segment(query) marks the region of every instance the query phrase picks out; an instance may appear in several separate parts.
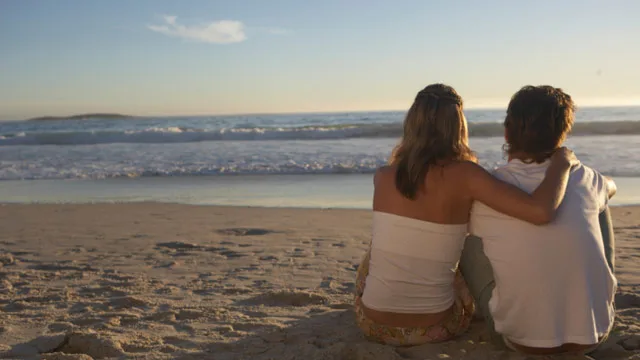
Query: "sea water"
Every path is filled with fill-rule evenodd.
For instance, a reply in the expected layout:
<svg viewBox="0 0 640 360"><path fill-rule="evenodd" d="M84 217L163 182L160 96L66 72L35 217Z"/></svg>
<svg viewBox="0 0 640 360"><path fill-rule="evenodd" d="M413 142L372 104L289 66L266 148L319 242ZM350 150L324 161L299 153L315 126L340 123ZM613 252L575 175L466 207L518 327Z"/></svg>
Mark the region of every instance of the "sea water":
<svg viewBox="0 0 640 360"><path fill-rule="evenodd" d="M160 201L199 204L329 207L370 207L371 174L387 161L402 132L403 112L360 112L352 113L215 116L28 121L0 122L0 202L67 202ZM616 178L621 192L614 203L623 204L640 203L640 108L636 107L579 108L573 133L567 142L583 163ZM491 168L506 162L502 151L504 110L467 110L471 145L483 166Z"/></svg>

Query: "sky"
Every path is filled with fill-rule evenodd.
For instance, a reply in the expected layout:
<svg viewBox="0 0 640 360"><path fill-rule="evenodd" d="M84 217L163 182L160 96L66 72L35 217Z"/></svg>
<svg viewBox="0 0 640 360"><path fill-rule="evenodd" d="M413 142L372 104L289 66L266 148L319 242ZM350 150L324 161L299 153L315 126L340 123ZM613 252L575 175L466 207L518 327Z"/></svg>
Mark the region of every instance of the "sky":
<svg viewBox="0 0 640 360"><path fill-rule="evenodd" d="M77 0L0 0L0 120L13 120L46 115L67 115L90 112L111 112L145 116L379 110L402 110L408 108L418 90L431 83L442 82L457 88L467 107L505 107L511 95L525 84L549 84L565 89L580 106L640 104L640 0L549 0L527 1L334 0L312 1L290 0L117 0L99 1Z"/></svg>

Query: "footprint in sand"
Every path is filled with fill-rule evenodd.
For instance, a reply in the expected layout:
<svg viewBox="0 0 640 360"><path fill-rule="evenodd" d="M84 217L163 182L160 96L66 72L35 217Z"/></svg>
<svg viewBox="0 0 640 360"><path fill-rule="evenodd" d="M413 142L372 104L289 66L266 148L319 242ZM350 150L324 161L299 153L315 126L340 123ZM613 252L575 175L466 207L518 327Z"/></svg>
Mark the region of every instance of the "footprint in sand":
<svg viewBox="0 0 640 360"><path fill-rule="evenodd" d="M39 253L28 251L14 251L10 253L14 255L15 256L21 256L30 255L39 256Z"/></svg>
<svg viewBox="0 0 640 360"><path fill-rule="evenodd" d="M102 323L105 321L101 318L95 317L87 317L85 318L80 318L72 320L71 321L72 324L76 326L85 327L91 326Z"/></svg>
<svg viewBox="0 0 640 360"><path fill-rule="evenodd" d="M72 314L85 313L90 313L96 311L102 311L106 310L106 306L104 304L95 302L78 302L69 308L68 313Z"/></svg>
<svg viewBox="0 0 640 360"><path fill-rule="evenodd" d="M312 308L308 310L307 313L311 315L324 313L328 311L328 309L324 308Z"/></svg>
<svg viewBox="0 0 640 360"><path fill-rule="evenodd" d="M617 309L640 308L640 295L632 293L618 293L615 297L615 303Z"/></svg>
<svg viewBox="0 0 640 360"><path fill-rule="evenodd" d="M154 266L156 268L167 268L171 269L176 268L180 266L180 263L177 261L173 260L171 261L163 262Z"/></svg>
<svg viewBox="0 0 640 360"><path fill-rule="evenodd" d="M195 328L187 324L174 324L173 326L175 331L178 332L188 333L191 335L195 334L196 332Z"/></svg>
<svg viewBox="0 0 640 360"><path fill-rule="evenodd" d="M334 278L330 276L326 277L325 277L320 284L320 288L327 289L331 289L332 287Z"/></svg>
<svg viewBox="0 0 640 360"><path fill-rule="evenodd" d="M86 264L83 266L66 265L52 264L36 264L29 267L30 269L44 271L54 271L52 272L61 271L82 271L86 272L91 271L99 271L91 267L90 265Z"/></svg>
<svg viewBox="0 0 640 360"><path fill-rule="evenodd" d="M84 354L68 354L57 352L53 353L49 353L40 355L39 360L92 360L95 359L88 355Z"/></svg>
<svg viewBox="0 0 640 360"><path fill-rule="evenodd" d="M116 316L110 317L106 320L111 321L114 323L119 322L121 325L126 326L134 326L140 322L140 316L135 314L121 314L120 316Z"/></svg>
<svg viewBox="0 0 640 360"><path fill-rule="evenodd" d="M275 233L275 231L266 229L256 228L230 228L228 229L221 229L216 232L222 235L233 236L259 236L268 234Z"/></svg>
<svg viewBox="0 0 640 360"><path fill-rule="evenodd" d="M128 353L147 353L151 351L153 347L148 345L149 344L128 343L123 343L121 345L124 351Z"/></svg>
<svg viewBox="0 0 640 360"><path fill-rule="evenodd" d="M338 304L333 304L329 306L332 309L353 309L353 304L349 303L336 303Z"/></svg>
<svg viewBox="0 0 640 360"><path fill-rule="evenodd" d="M252 290L248 288L242 287L232 287L230 288L225 288L222 290L222 294L227 295L245 294L253 292L252 291Z"/></svg>
<svg viewBox="0 0 640 360"><path fill-rule="evenodd" d="M253 283L254 286L257 287L261 287L270 286L270 281L266 280L254 280Z"/></svg>
<svg viewBox="0 0 640 360"><path fill-rule="evenodd" d="M353 282L343 282L341 287L339 289L341 292L346 293L353 293L355 290L355 283Z"/></svg>
<svg viewBox="0 0 640 360"><path fill-rule="evenodd" d="M201 318L204 318L205 315L202 311L194 309L183 309L178 312L175 316L176 319L180 321L189 320L193 320Z"/></svg>
<svg viewBox="0 0 640 360"><path fill-rule="evenodd" d="M87 359L119 358L125 355L124 349L118 341L93 333L74 332L66 335L47 335L36 338L28 342L16 345L11 349L9 355L15 358L32 358L39 354L44 354L38 359ZM71 355L72 357L57 356L54 352L83 355L79 357Z"/></svg>
<svg viewBox="0 0 640 360"><path fill-rule="evenodd" d="M47 327L50 332L58 333L63 332L68 332L74 329L75 327L76 326L72 323L68 322L58 322L50 324Z"/></svg>
<svg viewBox="0 0 640 360"><path fill-rule="evenodd" d="M113 288L118 287L134 287L138 285L140 285L133 282L126 281L124 282L120 281L104 280L100 280L99 279L98 284L105 287L109 287Z"/></svg>
<svg viewBox="0 0 640 360"><path fill-rule="evenodd" d="M162 323L167 324L173 324L175 323L177 319L176 318L177 312L173 310L163 310L147 316L143 320L149 321L153 321Z"/></svg>
<svg viewBox="0 0 640 360"><path fill-rule="evenodd" d="M619 342L619 343L625 350L629 351L633 351L640 350L640 334L634 334Z"/></svg>
<svg viewBox="0 0 640 360"><path fill-rule="evenodd" d="M149 303L146 301L133 296L125 296L121 297L115 297L110 299L108 304L113 308L117 309L134 308L132 307L141 308L145 308L149 306Z"/></svg>
<svg viewBox="0 0 640 360"><path fill-rule="evenodd" d="M310 240L318 242L330 241L332 239L328 238L313 238Z"/></svg>
<svg viewBox="0 0 640 360"><path fill-rule="evenodd" d="M32 357L40 353L53 352L66 342L66 336L59 334L57 335L46 335L40 336L28 342L14 345L8 354L12 357L19 358L27 358Z"/></svg>
<svg viewBox="0 0 640 360"><path fill-rule="evenodd" d="M267 318L271 316L267 313L263 311L245 310L241 312L243 313L243 314L251 318Z"/></svg>
<svg viewBox="0 0 640 360"><path fill-rule="evenodd" d="M5 312L18 312L23 311L29 309L29 305L25 302L21 301L14 301L4 306L2 309Z"/></svg>
<svg viewBox="0 0 640 360"><path fill-rule="evenodd" d="M66 344L57 350L67 353L85 354L98 359L115 357L115 359L125 355L124 350L120 342L100 334L94 333L85 333L80 332L67 335Z"/></svg>
<svg viewBox="0 0 640 360"><path fill-rule="evenodd" d="M200 251L207 251L216 253L227 258L227 259L236 258L247 256L247 254L225 248L209 247L190 243L178 242L167 242L155 244L157 248L163 248L177 251L182 252L199 250ZM164 267L172 267L178 264L164 264ZM242 246L246 248L246 245Z"/></svg>
<svg viewBox="0 0 640 360"><path fill-rule="evenodd" d="M631 226L621 227L616 227L615 231L616 230L638 230L640 229L640 225L635 225Z"/></svg>
<svg viewBox="0 0 640 360"><path fill-rule="evenodd" d="M179 348L186 349L197 349L201 346L200 345L192 341L178 337L174 336L168 336L163 338L164 345L165 344L167 344L175 346Z"/></svg>
<svg viewBox="0 0 640 360"><path fill-rule="evenodd" d="M247 254L246 254L231 250L222 250L224 251L220 251L219 254L228 258L237 258L247 256Z"/></svg>
<svg viewBox="0 0 640 360"><path fill-rule="evenodd" d="M4 254L0 254L0 267L11 265L15 263L15 260L12 254L6 253L2 253Z"/></svg>
<svg viewBox="0 0 640 360"><path fill-rule="evenodd" d="M13 292L13 284L10 282L6 280L1 280L0 283L0 294L8 294L12 292Z"/></svg>
<svg viewBox="0 0 640 360"><path fill-rule="evenodd" d="M155 295L156 294L161 295L169 295L182 293L183 291L184 290L179 287L173 286L165 286L154 290Z"/></svg>
<svg viewBox="0 0 640 360"><path fill-rule="evenodd" d="M200 245L175 241L173 242L156 243L156 247L161 248L166 248L176 250L194 250L203 248Z"/></svg>
<svg viewBox="0 0 640 360"><path fill-rule="evenodd" d="M285 290L281 291L270 291L239 302L242 304L249 305L259 305L279 307L284 307L289 306L300 307L310 305L319 305L327 303L328 299L321 295L303 291L289 290Z"/></svg>
<svg viewBox="0 0 640 360"><path fill-rule="evenodd" d="M68 250L68 253L75 253L75 254L87 252L87 250L82 246L79 245L73 248Z"/></svg>
<svg viewBox="0 0 640 360"><path fill-rule="evenodd" d="M255 321L251 322L235 322L231 324L233 331L249 332L253 332L257 330L276 329L280 329L280 327L274 324L271 324L267 322L261 321Z"/></svg>

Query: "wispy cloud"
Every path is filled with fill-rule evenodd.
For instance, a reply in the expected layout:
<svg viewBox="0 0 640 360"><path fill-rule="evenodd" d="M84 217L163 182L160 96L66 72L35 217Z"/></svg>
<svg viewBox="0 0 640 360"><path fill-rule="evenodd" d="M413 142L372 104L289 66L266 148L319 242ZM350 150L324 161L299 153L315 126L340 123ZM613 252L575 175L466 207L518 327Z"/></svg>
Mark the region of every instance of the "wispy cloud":
<svg viewBox="0 0 640 360"><path fill-rule="evenodd" d="M233 20L224 20L216 21L204 24L187 26L183 25L177 23L177 16L163 16L164 24L160 25L147 25L148 29L160 33L170 36L193 41L210 43L215 44L223 44L238 43L247 39L245 32L245 27L242 22Z"/></svg>

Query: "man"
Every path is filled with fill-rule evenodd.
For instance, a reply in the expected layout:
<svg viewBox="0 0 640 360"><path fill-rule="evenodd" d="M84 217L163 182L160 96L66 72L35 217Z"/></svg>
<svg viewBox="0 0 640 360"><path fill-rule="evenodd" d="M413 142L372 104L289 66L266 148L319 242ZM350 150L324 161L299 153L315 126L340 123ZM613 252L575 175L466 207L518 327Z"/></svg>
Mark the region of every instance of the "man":
<svg viewBox="0 0 640 360"><path fill-rule="evenodd" d="M466 241L460 264L461 270L476 301L478 310L486 319L493 340L497 340L513 350L530 354L551 354L567 352L586 353L592 351L605 339L612 327L615 315L614 298L617 282L613 274L614 262L613 234L608 206L608 199L615 194L616 187L612 180L583 165L579 165L572 170L564 199L553 222L543 226L536 226L499 213L480 203L473 205L470 226L471 235ZM571 97L560 89L549 86L526 86L516 93L510 101L504 123L508 164L495 170L494 176L532 193L543 179L552 152L561 146L573 126L575 107Z"/></svg>

